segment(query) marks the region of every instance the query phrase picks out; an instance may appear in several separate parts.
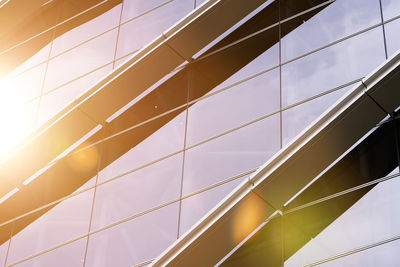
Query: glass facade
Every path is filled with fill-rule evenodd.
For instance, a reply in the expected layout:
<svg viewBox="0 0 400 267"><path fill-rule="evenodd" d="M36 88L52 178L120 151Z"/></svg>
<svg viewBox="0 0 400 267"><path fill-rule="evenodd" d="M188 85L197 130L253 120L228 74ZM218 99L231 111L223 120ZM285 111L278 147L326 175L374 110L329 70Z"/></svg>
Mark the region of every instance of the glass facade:
<svg viewBox="0 0 400 267"><path fill-rule="evenodd" d="M266 2L255 14L236 25L210 48L191 62L173 72L132 101L126 111L109 122L108 127L97 136L97 142L89 152L90 166L82 166L71 159L64 166L65 178L72 176L80 178L65 195L44 204L40 195L60 183L50 181L44 191L26 193L24 200L35 204L35 211L19 211L1 221L0 265L9 266L143 266L149 263L188 230L241 182L298 135L306 127L347 92L352 86L400 48L400 6L397 0L362 0L310 1L276 0ZM7 125L2 154L41 126L143 47L205 1L195 0L134 0L110 1L107 8L90 1L85 5L63 0L48 3L42 8L53 9L59 26L51 28L52 40L32 47L33 52L17 63L14 69L1 73L0 89L5 99L17 99L2 111L0 118ZM289 249L282 263L282 233L269 233L271 251L281 258L271 265L297 266L308 264L399 235L396 202L400 185L397 177L378 184L367 192L322 231L302 245ZM322 264L335 266L348 265L394 266L400 262L396 250L400 241L393 242L342 257ZM11 112L18 114L18 123L9 123ZM14 51L0 46L0 57ZM61 179L56 172L49 172L48 180ZM273 224L286 225L279 217ZM8 202L11 198L0 201L0 207ZM87 14L81 12L94 6Z"/></svg>

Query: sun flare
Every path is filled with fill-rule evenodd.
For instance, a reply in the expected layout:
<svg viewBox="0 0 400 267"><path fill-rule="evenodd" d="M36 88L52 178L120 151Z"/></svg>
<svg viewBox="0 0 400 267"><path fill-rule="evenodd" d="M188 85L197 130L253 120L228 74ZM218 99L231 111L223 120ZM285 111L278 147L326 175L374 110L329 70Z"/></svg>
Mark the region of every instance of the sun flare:
<svg viewBox="0 0 400 267"><path fill-rule="evenodd" d="M0 81L0 123L1 127L0 136L0 158L3 158L12 148L18 144L27 133L28 128L27 125L32 122L25 120L24 118L26 114L24 114L24 107L21 96L18 89L10 83L6 81Z"/></svg>

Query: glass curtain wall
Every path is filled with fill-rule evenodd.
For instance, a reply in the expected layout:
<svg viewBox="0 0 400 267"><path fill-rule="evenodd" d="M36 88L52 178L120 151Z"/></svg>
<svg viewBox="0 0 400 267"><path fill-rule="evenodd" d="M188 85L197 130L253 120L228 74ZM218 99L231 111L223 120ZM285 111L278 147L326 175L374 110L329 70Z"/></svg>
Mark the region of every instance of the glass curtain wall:
<svg viewBox="0 0 400 267"><path fill-rule="evenodd" d="M247 20L241 22L196 56L193 61L179 68L131 102L120 116L110 119L107 125L85 144L97 143L86 150L89 163L82 165L72 156L65 160L62 178L75 177L81 182L64 199L57 199L50 205L39 205L34 212L24 211L19 216L0 223L3 240L0 246L0 260L4 265L31 266L55 265L76 266L130 266L147 264L189 229L242 181L283 147L363 77L375 68L400 47L396 26L400 21L400 7L395 0L363 0L311 1L277 0L268 1ZM55 38L9 74L4 80L2 88L14 88L22 102L19 106L25 134L40 126L142 47L203 2L196 0L124 0L100 15L68 31L59 26L52 30ZM64 0L59 8L58 23L66 20L71 1ZM31 191L26 200L34 203L43 190ZM296 265L302 257L300 252L284 263ZM49 181L61 179L59 173L46 172ZM49 183L48 190L57 183ZM24 221L30 224L22 228Z"/></svg>

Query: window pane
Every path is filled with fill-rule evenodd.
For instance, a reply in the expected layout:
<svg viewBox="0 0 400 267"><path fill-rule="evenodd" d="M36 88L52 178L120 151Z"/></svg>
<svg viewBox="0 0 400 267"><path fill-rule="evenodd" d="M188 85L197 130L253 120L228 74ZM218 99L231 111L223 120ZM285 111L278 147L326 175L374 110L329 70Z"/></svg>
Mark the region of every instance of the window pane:
<svg viewBox="0 0 400 267"><path fill-rule="evenodd" d="M396 16L399 16L400 14L400 2L396 0L381 0L382 4L384 20L386 20Z"/></svg>
<svg viewBox="0 0 400 267"><path fill-rule="evenodd" d="M388 243L359 252L336 260L318 265L322 267L335 266L383 266L398 266L400 263L400 254L398 253L400 250L400 241L398 240Z"/></svg>
<svg viewBox="0 0 400 267"><path fill-rule="evenodd" d="M58 204L26 227L20 232L13 236L8 257L8 262L13 262L41 251L47 249L83 234L87 233L89 225L90 211L92 203L93 189L68 199Z"/></svg>
<svg viewBox="0 0 400 267"><path fill-rule="evenodd" d="M88 90L97 82L105 77L112 69L111 65L102 68L79 79L65 85L52 91L48 91L42 98L40 104L38 119L38 126L44 123L55 115L60 111L67 106L81 95Z"/></svg>
<svg viewBox="0 0 400 267"><path fill-rule="evenodd" d="M280 143L279 124L279 115L274 115L263 120L198 146L190 149L186 153L183 186L183 196L218 182L254 168L258 167L267 161L279 148Z"/></svg>
<svg viewBox="0 0 400 267"><path fill-rule="evenodd" d="M247 179L247 176L244 176L233 181L198 194L182 200L180 227L180 231L179 235L182 235L188 230L206 214L217 204L245 179Z"/></svg>
<svg viewBox="0 0 400 267"><path fill-rule="evenodd" d="M56 249L46 253L38 256L32 259L28 260L14 266L23 267L27 267L56 266L64 267L79 266L83 266L86 243L87 239L84 238Z"/></svg>
<svg viewBox="0 0 400 267"><path fill-rule="evenodd" d="M117 28L81 46L53 59L49 63L45 83L44 92L51 90L67 82L108 63L111 63L114 59L115 44L117 35Z"/></svg>
<svg viewBox="0 0 400 267"><path fill-rule="evenodd" d="M124 0L123 2L123 6L122 17L121 21L124 22L135 17L144 15L148 12L153 12L150 10L160 8L157 6L163 5L167 2L169 1L166 0ZM188 2L190 1L192 0L188 0Z"/></svg>
<svg viewBox="0 0 400 267"><path fill-rule="evenodd" d="M350 89L353 87L349 86L317 98L310 101L283 111L282 116L282 129L283 143L284 145L288 143L295 137L304 129L306 128L342 96Z"/></svg>
<svg viewBox="0 0 400 267"><path fill-rule="evenodd" d="M290 258L286 261L285 266L297 266L305 264L309 264L354 249L381 241L399 235L400 231L397 226L400 222L400 210L397 204L400 199L400 197L397 193L400 188L400 178L395 178L376 185L350 208L315 237ZM348 260L358 266L364 266L365 258L361 256L366 256L378 264L373 266L383 266L377 263L384 262L378 255L375 259L373 251L371 255L367 251L357 255L351 256ZM393 251L389 244L386 251L389 262ZM337 262L347 263L347 259L344 259ZM341 196L342 199L348 196ZM331 264L336 263L334 260Z"/></svg>
<svg viewBox="0 0 400 267"><path fill-rule="evenodd" d="M92 229L96 229L126 218L165 203L179 198L181 182L182 169L182 152L180 154L151 165L147 167L121 177L114 181L105 184L98 187L96 193L95 203L93 216Z"/></svg>
<svg viewBox="0 0 400 267"><path fill-rule="evenodd" d="M103 181L131 170L142 166L167 155L183 149L183 143L185 130L186 112L183 112L170 120L167 115L165 122L163 117L154 121L140 126L128 132L113 138L105 142L106 148L103 150L102 167L105 166L99 174L99 181ZM124 125L123 130L136 124L133 122L132 124ZM122 153L122 156L118 156Z"/></svg>
<svg viewBox="0 0 400 267"><path fill-rule="evenodd" d="M117 57L123 56L133 51L140 49L158 36L187 14L193 9L193 2L186 0L175 0L161 7L130 22L121 26L118 44Z"/></svg>
<svg viewBox="0 0 400 267"><path fill-rule="evenodd" d="M106 267L111 266L131 266L155 258L173 242L176 240L177 236L178 211L179 205L175 203L162 208L106 230L97 233L90 236L87 256L86 261L86 266Z"/></svg>
<svg viewBox="0 0 400 267"><path fill-rule="evenodd" d="M379 28L367 32L322 50L290 63L282 67L282 100L284 107L304 99L346 83L364 76L385 60L385 56L381 29ZM368 54L368 57L364 56Z"/></svg>
<svg viewBox="0 0 400 267"><path fill-rule="evenodd" d="M191 145L230 129L241 125L271 112L279 110L280 87L279 78L279 70L277 69L254 78L244 83L240 84L194 104L189 110L188 119L188 126L187 145Z"/></svg>
<svg viewBox="0 0 400 267"><path fill-rule="evenodd" d="M345 153L333 166L329 167L311 184L286 206L284 211L285 257L288 266L297 266L311 263L395 236L400 234L400 230L396 227L400 221L400 210L396 204L399 200L399 196L396 192L400 189L400 182L398 166L397 136L395 123L386 123L369 133L350 151ZM389 175L390 179L377 184L364 184ZM339 192L346 192L338 195Z"/></svg>
<svg viewBox="0 0 400 267"><path fill-rule="evenodd" d="M320 9L307 13L282 24L282 32L284 36L282 39L282 60L283 62L327 44L331 42L374 25L381 22L379 0L338 0ZM312 7L315 5L308 5L304 7L300 7L301 3L306 1L283 0L282 18L294 15L292 10L301 11ZM294 28L292 32L289 31Z"/></svg>
<svg viewBox="0 0 400 267"><path fill-rule="evenodd" d="M59 54L64 51L82 43L95 36L101 34L110 29L118 25L120 19L121 3L113 8L87 22L80 25L72 29L58 37L53 41L51 57ZM62 27L59 31L66 31ZM64 4L72 5L66 1ZM114 41L114 46L112 50L114 50L116 45ZM97 39L102 37L100 36L94 39L93 41ZM79 49L78 47L73 49Z"/></svg>
<svg viewBox="0 0 400 267"><path fill-rule="evenodd" d="M6 256L7 256L7 252L9 245L11 234L12 229L13 227L13 223L10 223L0 227L0 264L3 266L5 266Z"/></svg>
<svg viewBox="0 0 400 267"><path fill-rule="evenodd" d="M400 19L395 20L389 23L385 24L385 30L387 46L388 54L389 57L399 50L400 48L400 37L399 33L400 29Z"/></svg>

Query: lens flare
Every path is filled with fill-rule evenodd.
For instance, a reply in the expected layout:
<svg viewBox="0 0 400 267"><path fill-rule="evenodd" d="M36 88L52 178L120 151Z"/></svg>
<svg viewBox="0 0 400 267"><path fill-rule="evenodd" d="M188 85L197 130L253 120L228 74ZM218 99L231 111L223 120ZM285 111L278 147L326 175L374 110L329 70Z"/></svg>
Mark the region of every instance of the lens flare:
<svg viewBox="0 0 400 267"><path fill-rule="evenodd" d="M5 81L0 81L0 123L1 127L0 138L0 158L4 157L9 150L13 147L26 136L27 132L26 126L30 123L24 119L24 106L21 101L22 97L20 96L18 88L14 88L11 84Z"/></svg>
<svg viewBox="0 0 400 267"><path fill-rule="evenodd" d="M235 243L239 243L245 238L257 227L258 227L263 220L265 215L265 204L259 197L252 196L245 200L240 206L235 216L233 227L233 236Z"/></svg>
<svg viewBox="0 0 400 267"><path fill-rule="evenodd" d="M95 169L96 169L99 156L98 149L94 146L81 150L80 152L74 153L67 157L67 161L69 166L75 171L81 173L83 173L91 171ZM89 143L84 143L83 145L84 147L89 145Z"/></svg>

